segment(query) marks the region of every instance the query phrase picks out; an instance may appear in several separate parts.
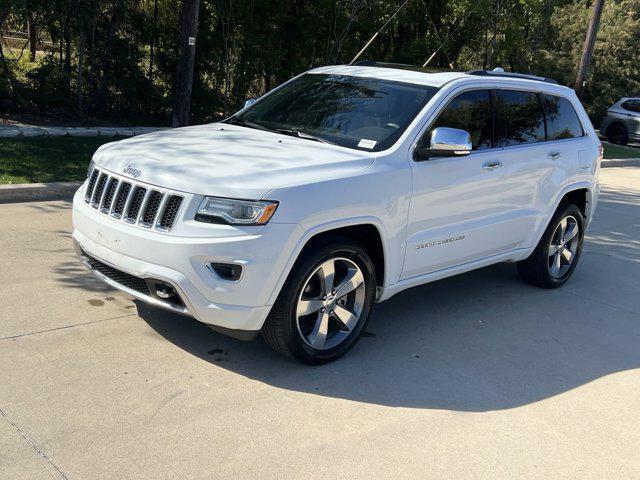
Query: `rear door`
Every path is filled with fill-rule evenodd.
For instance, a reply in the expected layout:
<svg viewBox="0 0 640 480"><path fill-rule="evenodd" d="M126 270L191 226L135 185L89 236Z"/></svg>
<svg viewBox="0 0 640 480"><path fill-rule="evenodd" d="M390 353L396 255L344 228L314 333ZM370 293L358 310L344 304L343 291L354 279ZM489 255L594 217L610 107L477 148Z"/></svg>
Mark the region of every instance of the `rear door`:
<svg viewBox="0 0 640 480"><path fill-rule="evenodd" d="M640 135L640 99L630 99L621 104L621 108L625 110L625 122L630 137L637 139Z"/></svg>

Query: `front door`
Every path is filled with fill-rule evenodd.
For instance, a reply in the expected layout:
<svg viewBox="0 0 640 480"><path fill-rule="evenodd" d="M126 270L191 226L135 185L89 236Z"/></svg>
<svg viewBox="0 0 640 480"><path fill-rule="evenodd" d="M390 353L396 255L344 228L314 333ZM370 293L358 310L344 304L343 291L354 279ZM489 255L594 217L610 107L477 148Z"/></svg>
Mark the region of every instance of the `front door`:
<svg viewBox="0 0 640 480"><path fill-rule="evenodd" d="M536 180L530 177L531 167L539 163L533 159L524 157L545 156L542 152L530 150L523 155L513 148L502 148L502 132L497 120L497 107L501 97L498 93L487 90L468 90L455 96L440 113L419 142L418 147L428 146L431 131L436 127L445 126L466 130L471 134L473 150L467 157L434 158L418 162L412 160L413 192L407 228L407 247L402 278L408 278L460 265L493 256L522 247L535 222L536 214L533 208L537 189ZM531 127L521 139L533 142L545 140L544 118L536 94L532 93L533 97L522 99L521 113L526 112ZM532 111L531 101L537 102L538 111Z"/></svg>

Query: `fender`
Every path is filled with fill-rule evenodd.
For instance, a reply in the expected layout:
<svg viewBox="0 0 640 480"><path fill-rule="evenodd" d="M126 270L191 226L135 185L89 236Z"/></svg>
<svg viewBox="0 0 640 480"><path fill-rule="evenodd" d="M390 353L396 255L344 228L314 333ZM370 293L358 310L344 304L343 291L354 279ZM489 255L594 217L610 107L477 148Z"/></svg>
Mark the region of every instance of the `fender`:
<svg viewBox="0 0 640 480"><path fill-rule="evenodd" d="M385 268L385 272L394 263L390 261L390 249L385 227L379 218L371 216L364 216L341 219L317 225L305 231L298 240L293 251L274 288L267 305L271 306L274 304L281 290L293 267L307 243L316 235L345 227L369 224L375 226L380 236L383 249L383 256ZM389 279L390 275L385 275L385 284L389 283Z"/></svg>
<svg viewBox="0 0 640 480"><path fill-rule="evenodd" d="M545 214L544 221L539 224L529 244L534 246L531 251L537 246L551 220L551 219L557 210L564 196L573 191L586 189L587 193L585 213L585 229L587 228L591 220L595 206L593 201L594 197L593 189L595 188L593 183L585 181L579 181L567 185L559 191L550 207Z"/></svg>

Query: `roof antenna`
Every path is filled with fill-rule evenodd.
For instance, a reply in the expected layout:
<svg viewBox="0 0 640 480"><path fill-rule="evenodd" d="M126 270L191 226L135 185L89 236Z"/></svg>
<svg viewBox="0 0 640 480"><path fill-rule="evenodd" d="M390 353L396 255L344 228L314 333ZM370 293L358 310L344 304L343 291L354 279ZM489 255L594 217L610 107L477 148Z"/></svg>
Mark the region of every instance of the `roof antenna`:
<svg viewBox="0 0 640 480"><path fill-rule="evenodd" d="M387 21L369 40L365 45L351 61L348 65L353 65L356 61L367 49L370 45L399 12L408 2L410 0L405 0L400 6Z"/></svg>

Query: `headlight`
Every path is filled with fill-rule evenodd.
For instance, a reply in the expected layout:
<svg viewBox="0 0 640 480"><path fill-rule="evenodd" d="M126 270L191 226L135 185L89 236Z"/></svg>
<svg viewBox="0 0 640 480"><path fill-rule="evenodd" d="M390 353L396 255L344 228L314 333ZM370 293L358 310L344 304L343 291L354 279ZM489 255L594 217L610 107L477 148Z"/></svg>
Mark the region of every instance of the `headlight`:
<svg viewBox="0 0 640 480"><path fill-rule="evenodd" d="M267 223L272 216L278 206L278 202L266 201L253 201L241 200L213 197L205 197L201 203L195 219L202 222L215 223L238 225L262 225Z"/></svg>

